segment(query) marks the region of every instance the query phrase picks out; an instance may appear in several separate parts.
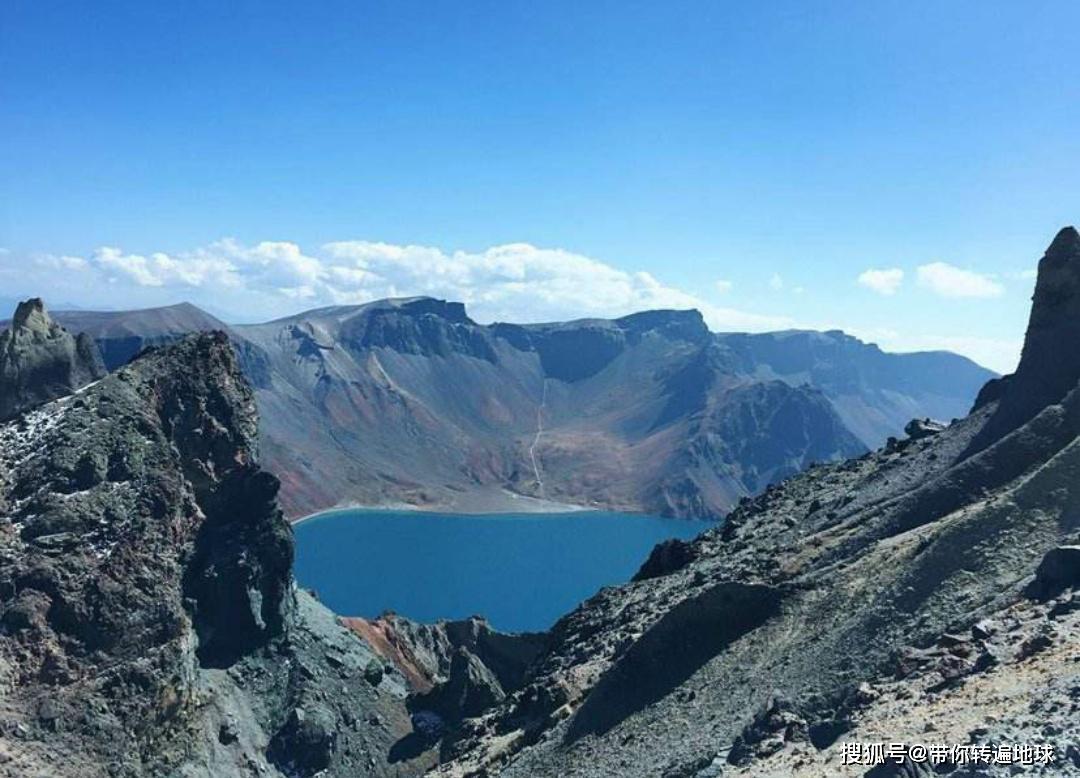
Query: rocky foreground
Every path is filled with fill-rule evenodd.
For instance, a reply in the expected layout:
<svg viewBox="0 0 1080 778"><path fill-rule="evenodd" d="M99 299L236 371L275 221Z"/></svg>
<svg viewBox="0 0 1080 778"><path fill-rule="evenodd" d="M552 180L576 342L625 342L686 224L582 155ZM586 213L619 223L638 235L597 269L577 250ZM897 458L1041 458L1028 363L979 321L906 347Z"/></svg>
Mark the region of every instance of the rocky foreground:
<svg viewBox="0 0 1080 778"><path fill-rule="evenodd" d="M296 591L292 576L292 533L275 501L279 482L255 464L256 419L253 398L224 335L201 335L141 358L87 388L33 409L0 426L0 748L0 776L147 776L394 775L401 766L388 763L393 745L410 732L405 681L313 599ZM18 328L7 342L31 339Z"/></svg>

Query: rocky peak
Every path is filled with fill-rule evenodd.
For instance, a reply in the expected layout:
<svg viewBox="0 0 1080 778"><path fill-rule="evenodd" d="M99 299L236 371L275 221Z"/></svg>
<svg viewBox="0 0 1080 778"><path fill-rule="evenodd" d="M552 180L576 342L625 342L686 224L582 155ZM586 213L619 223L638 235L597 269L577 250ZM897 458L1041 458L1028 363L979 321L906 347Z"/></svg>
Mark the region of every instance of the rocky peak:
<svg viewBox="0 0 1080 778"><path fill-rule="evenodd" d="M105 374L99 351L91 339L86 335L73 336L51 319L40 298L33 298L18 304L10 329L0 332L0 419L6 419L44 402L67 395Z"/></svg>
<svg viewBox="0 0 1080 778"><path fill-rule="evenodd" d="M1080 235L1074 227L1066 227L1058 233L1040 262L1027 333L1020 363L1016 373L1016 380L1024 382L1028 391L1037 391L1042 398L1050 401L1058 399L1075 385L1080 377L1080 359L1073 359L1068 344L1075 343L1080 333Z"/></svg>
<svg viewBox="0 0 1080 778"><path fill-rule="evenodd" d="M445 319L450 322L464 324L474 324L467 314L463 303L427 297L417 297L402 302L399 309L403 313L416 316L423 315L433 315Z"/></svg>
<svg viewBox="0 0 1080 778"><path fill-rule="evenodd" d="M341 342L351 349L388 348L402 353L444 356L462 354L494 362L496 358L491 345L483 330L468 317L463 304L444 301L432 298L421 297L398 301L391 301L391 305L377 305L365 310L363 315L343 321L339 335Z"/></svg>
<svg viewBox="0 0 1080 778"><path fill-rule="evenodd" d="M976 448L980 448L1029 420L1045 407L1058 402L1080 382L1080 361L1073 346L1080 337L1080 233L1070 225L1059 232L1040 260L1030 316L1020 362L1015 373L985 386L976 403L976 408L996 400L1001 400L994 419L977 441Z"/></svg>
<svg viewBox="0 0 1080 778"><path fill-rule="evenodd" d="M45 310L44 304L41 298L31 298L18 304L12 323L13 334L23 330L44 333L48 333L54 324Z"/></svg>
<svg viewBox="0 0 1080 778"><path fill-rule="evenodd" d="M638 337L648 332L655 332L671 339L684 340L693 343L702 343L710 338L708 328L701 313L695 309L688 310L654 310L631 314L615 321L631 338Z"/></svg>

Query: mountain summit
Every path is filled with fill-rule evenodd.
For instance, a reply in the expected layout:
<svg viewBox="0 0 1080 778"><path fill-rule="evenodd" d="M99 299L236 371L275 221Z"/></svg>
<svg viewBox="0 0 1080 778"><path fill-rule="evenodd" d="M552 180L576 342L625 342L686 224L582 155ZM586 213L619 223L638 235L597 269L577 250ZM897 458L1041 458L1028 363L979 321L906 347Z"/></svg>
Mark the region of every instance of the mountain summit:
<svg viewBox="0 0 1080 778"><path fill-rule="evenodd" d="M1023 421L1022 416L1061 398L1080 381L1080 356L1072 346L1080 341L1080 233L1070 225L1059 232L1040 261L1028 327L1020 361L1016 372L1009 380L1005 397L1010 408L1019 414L1016 421Z"/></svg>
<svg viewBox="0 0 1080 778"><path fill-rule="evenodd" d="M101 377L105 371L97 348L92 339L84 334L75 337L51 319L41 299L34 298L18 304L9 329L0 332L0 420L9 418L30 407L67 394Z"/></svg>
<svg viewBox="0 0 1080 778"><path fill-rule="evenodd" d="M996 408L991 420L973 443L973 451L983 448L1031 419L1046 406L1059 401L1080 382L1080 358L1072 345L1080 341L1080 233L1070 225L1060 230L1039 262L1029 321L1019 365L1013 374L989 382L980 393L975 404L976 409L994 402Z"/></svg>

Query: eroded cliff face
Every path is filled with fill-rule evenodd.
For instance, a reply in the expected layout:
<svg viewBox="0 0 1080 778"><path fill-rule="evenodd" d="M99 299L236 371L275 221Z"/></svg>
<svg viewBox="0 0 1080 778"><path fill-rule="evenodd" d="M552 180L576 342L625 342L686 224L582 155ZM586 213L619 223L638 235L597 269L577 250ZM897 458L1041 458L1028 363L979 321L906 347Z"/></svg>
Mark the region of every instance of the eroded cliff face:
<svg viewBox="0 0 1080 778"><path fill-rule="evenodd" d="M268 460L285 477L289 511L301 513L343 501L371 504L400 503L458 511L510 511L561 504L646 512L693 518L717 518L742 496L798 471L811 461L840 458L862 452L865 445L846 429L826 397L810 388L734 373L697 311L653 311L610 321L596 320L547 325L481 325L468 318L463 305L423 297L313 311L276 322L237 329L270 359L271 381L256 392L265 416L263 433Z"/></svg>
<svg viewBox="0 0 1080 778"><path fill-rule="evenodd" d="M35 298L19 304L9 328L0 333L0 420L7 419L23 410L69 393L101 377L106 372L96 346L90 338L83 335L73 336L50 318L41 299Z"/></svg>
<svg viewBox="0 0 1080 778"><path fill-rule="evenodd" d="M1040 261L1028 327L1019 365L1013 374L987 384L977 399L976 408L992 402L996 403L993 418L974 443L974 449L980 448L1028 421L1047 406L1058 401L1080 381L1080 361L1069 354L1069 345L1080 339L1080 235L1074 227L1066 227L1057 234Z"/></svg>
<svg viewBox="0 0 1080 778"><path fill-rule="evenodd" d="M226 336L220 333L190 337L173 346L149 352L90 387L24 412L0 426L0 768L0 775L153 776L313 775L325 769L335 774L396 774L407 765L389 765L391 747L410 730L403 678L308 595L296 592L292 576L292 532L276 502L278 481L256 465L257 420L253 396ZM36 326L33 311L22 329L43 334L44 352L56 364L49 328ZM60 373L79 376L79 353L64 349L72 363Z"/></svg>
<svg viewBox="0 0 1080 778"><path fill-rule="evenodd" d="M689 543L671 542L654 552L632 584L603 590L558 622L517 690L482 714L466 719L443 740L441 775L560 776L877 775L864 766L841 764L840 745L846 738L929 743L1049 742L1057 748L1053 763L1027 768L1029 774L1061 775L1080 770L1078 706L1080 702L1080 487L1080 357L1058 338L1077 327L1080 306L1080 254L1074 251L1075 230L1060 234L1042 262L1024 361L1016 375L995 386L969 417L949 425L911 424L908 437L858 459L818 466L740 503L724 524ZM979 765L980 775L1008 775L1011 767ZM1032 387L1038 387L1041 407L1030 407ZM913 764L894 774L922 775Z"/></svg>

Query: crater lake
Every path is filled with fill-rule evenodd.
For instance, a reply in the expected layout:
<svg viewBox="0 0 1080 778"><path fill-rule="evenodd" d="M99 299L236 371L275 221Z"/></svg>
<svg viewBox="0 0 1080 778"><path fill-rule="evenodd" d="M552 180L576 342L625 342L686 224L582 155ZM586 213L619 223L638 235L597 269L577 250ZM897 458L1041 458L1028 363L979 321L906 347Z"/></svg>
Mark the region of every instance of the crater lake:
<svg viewBox="0 0 1080 778"><path fill-rule="evenodd" d="M504 631L536 631L545 629L604 586L623 583L633 576L656 544L670 538L688 539L714 525L701 522L634 514L594 511L552 514L537 513L465 515L395 510L332 510L295 523L296 549L295 575L301 588L314 589L321 601L340 615L372 618L387 610L423 622L482 615L496 628Z"/></svg>

